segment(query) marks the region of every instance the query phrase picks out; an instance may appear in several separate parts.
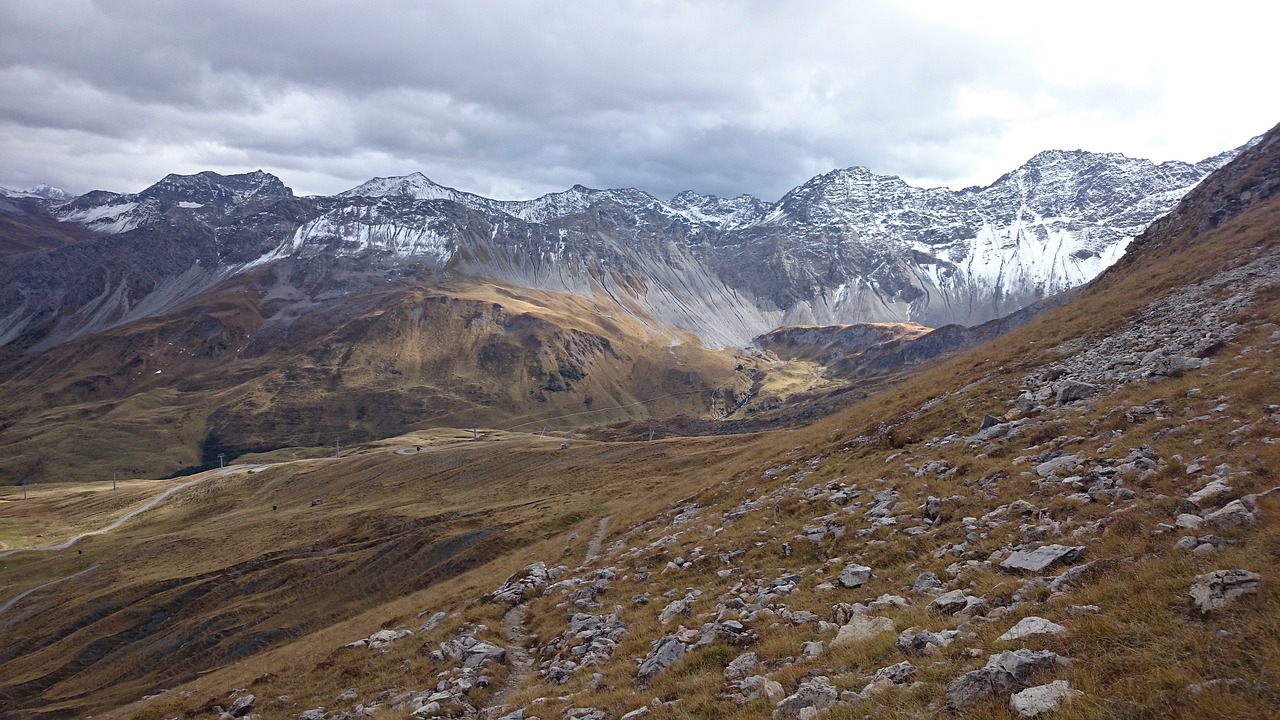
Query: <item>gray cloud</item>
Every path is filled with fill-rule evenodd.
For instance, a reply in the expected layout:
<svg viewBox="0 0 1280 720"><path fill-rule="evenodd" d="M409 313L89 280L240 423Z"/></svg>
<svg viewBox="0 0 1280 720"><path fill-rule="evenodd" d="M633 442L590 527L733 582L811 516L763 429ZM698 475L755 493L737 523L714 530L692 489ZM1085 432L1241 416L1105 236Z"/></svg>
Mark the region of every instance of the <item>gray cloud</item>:
<svg viewBox="0 0 1280 720"><path fill-rule="evenodd" d="M983 22L958 21L919 3L765 2L415 2L230 2L198 4L142 0L52 3L19 0L0 4L0 182L19 187L47 181L77 192L98 188L137 191L168 172L267 170L303 192L333 193L376 176L422 171L441 183L496 197L527 197L581 183L598 187L635 186L665 197L685 189L728 196L748 192L772 200L817 173L854 164L928 183L988 183L1038 150L1066 146L1144 154L1201 131L1199 158L1238 143L1280 118L1278 101L1263 98L1233 123L1204 133L1205 119L1143 133L1186 94L1132 51L1123 26L1080 37L1082 24L1036 26L1025 13ZM1079 76L1058 55L1071 47L1091 54ZM1113 147L1089 146L1114 137Z"/></svg>

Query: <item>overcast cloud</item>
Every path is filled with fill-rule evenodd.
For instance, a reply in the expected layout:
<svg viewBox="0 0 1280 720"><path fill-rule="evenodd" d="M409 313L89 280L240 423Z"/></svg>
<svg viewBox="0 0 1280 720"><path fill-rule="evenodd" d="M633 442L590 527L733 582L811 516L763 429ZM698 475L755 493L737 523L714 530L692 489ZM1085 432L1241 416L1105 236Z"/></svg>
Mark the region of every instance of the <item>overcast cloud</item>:
<svg viewBox="0 0 1280 720"><path fill-rule="evenodd" d="M374 177L422 172L442 184L496 198L525 199L571 186L636 187L666 198L684 189L725 196L750 193L771 201L816 174L857 164L922 185L986 185L1044 148L1083 149L1192 162L1240 144L1280 121L1280 93L1274 92L1274 35L1280 16L1273 2L1197 3L1193 9L1160 3L1082 2L1063 4L1016 2L631 1L267 2L260 0L194 3L159 0L0 1L0 185L17 189L48 181L78 194L95 188L134 193L171 172L268 170L302 194L332 194Z"/></svg>

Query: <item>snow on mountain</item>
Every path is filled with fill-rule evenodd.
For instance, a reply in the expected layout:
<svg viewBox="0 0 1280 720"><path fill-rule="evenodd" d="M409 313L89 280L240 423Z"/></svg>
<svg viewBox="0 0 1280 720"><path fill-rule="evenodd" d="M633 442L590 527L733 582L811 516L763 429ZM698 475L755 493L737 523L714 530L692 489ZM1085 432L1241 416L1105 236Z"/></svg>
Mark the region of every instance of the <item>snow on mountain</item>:
<svg viewBox="0 0 1280 720"><path fill-rule="evenodd" d="M394 177L376 177L352 189L336 194L340 198L363 197L400 197L418 200L449 200L469 204L471 199L484 200L483 198L440 185L432 181L420 172L416 172L410 175Z"/></svg>
<svg viewBox="0 0 1280 720"><path fill-rule="evenodd" d="M27 194L56 202L64 202L75 198L75 195L60 188L41 183L25 191Z"/></svg>
<svg viewBox="0 0 1280 720"><path fill-rule="evenodd" d="M604 299L641 318L693 332L709 344L742 344L780 325L912 321L934 327L951 323L974 325L1015 311L1045 296L1089 281L1121 256L1128 243L1234 152L1194 163L1150 161L1081 151L1046 151L984 188L923 188L856 166L816 176L771 204L750 196L727 199L687 191L665 201L637 189L596 190L581 185L526 201L494 200L439 185L420 173L374 179L333 197L296 198L277 178L266 173L171 175L135 196L95 191L52 207L54 217L109 234L125 234L164 222L163 234L180 233L185 240L172 246L200 259L176 259L164 266L204 277L183 287L204 287L213 280L278 262L327 264L341 257L343 270L320 272L341 296L342 273L357 273L360 282L426 272L441 277L457 274Z"/></svg>
<svg viewBox="0 0 1280 720"><path fill-rule="evenodd" d="M45 184L40 184L25 190L16 190L0 187L0 196L12 198L32 198L57 202L64 202L72 199L76 196L62 189Z"/></svg>
<svg viewBox="0 0 1280 720"><path fill-rule="evenodd" d="M665 206L692 222L711 226L720 229L728 229L745 225L759 218L768 209L768 203L749 195L742 195L732 199L724 199L714 196L704 195L691 191L685 191L673 197Z"/></svg>

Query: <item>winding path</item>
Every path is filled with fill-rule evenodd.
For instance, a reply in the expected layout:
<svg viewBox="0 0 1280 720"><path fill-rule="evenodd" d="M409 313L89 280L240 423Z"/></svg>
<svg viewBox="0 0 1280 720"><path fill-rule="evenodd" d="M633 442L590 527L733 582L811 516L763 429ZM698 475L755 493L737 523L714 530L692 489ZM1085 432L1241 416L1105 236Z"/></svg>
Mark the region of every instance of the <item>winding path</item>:
<svg viewBox="0 0 1280 720"><path fill-rule="evenodd" d="M525 625L527 610L527 604L521 603L510 608L504 615L501 622L507 641L507 649L510 659L510 670L500 689L494 694L487 705L489 709L505 706L531 675L535 666L534 659L526 647L527 639L527 631Z"/></svg>
<svg viewBox="0 0 1280 720"><path fill-rule="evenodd" d="M604 538L612 517L611 515L600 519L596 532L590 540L586 550L585 563L591 563L599 554L602 542Z"/></svg>
<svg viewBox="0 0 1280 720"><path fill-rule="evenodd" d="M155 506L175 493L192 485L215 478L225 476L237 471L259 467L255 465L234 465L224 468L218 472L194 479L171 488L158 495L143 505L131 511L105 527L77 535L57 545L32 548L18 548L10 549L0 552L0 558L19 552L65 550L81 539L85 537L106 533L118 527L135 516Z"/></svg>
<svg viewBox="0 0 1280 720"><path fill-rule="evenodd" d="M101 566L99 563L90 567L67 576L61 577L31 588L19 594L2 605L0 605L0 615L8 610L14 605L32 593L43 588L56 584L89 572Z"/></svg>

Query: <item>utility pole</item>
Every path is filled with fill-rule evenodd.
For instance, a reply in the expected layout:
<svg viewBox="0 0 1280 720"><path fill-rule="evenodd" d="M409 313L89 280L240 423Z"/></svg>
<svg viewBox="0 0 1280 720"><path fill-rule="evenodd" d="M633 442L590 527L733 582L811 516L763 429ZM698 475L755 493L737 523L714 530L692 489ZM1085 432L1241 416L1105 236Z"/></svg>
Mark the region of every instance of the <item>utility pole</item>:
<svg viewBox="0 0 1280 720"><path fill-rule="evenodd" d="M653 420L649 418L648 427L648 439L651 443L654 438Z"/></svg>
<svg viewBox="0 0 1280 720"><path fill-rule="evenodd" d="M27 485L25 477L24 477L21 484L22 484L23 496L23 500L27 500Z"/></svg>
<svg viewBox="0 0 1280 720"><path fill-rule="evenodd" d="M220 463L220 468L224 468L224 457L225 453L219 453L218 455Z"/></svg>
<svg viewBox="0 0 1280 720"><path fill-rule="evenodd" d="M113 491L117 489L117 468L113 468Z"/></svg>
<svg viewBox="0 0 1280 720"><path fill-rule="evenodd" d="M478 438L478 428L474 426L473 427L473 436L472 440L477 442Z"/></svg>
<svg viewBox="0 0 1280 720"><path fill-rule="evenodd" d="M340 437L335 439L335 458L340 458Z"/></svg>

